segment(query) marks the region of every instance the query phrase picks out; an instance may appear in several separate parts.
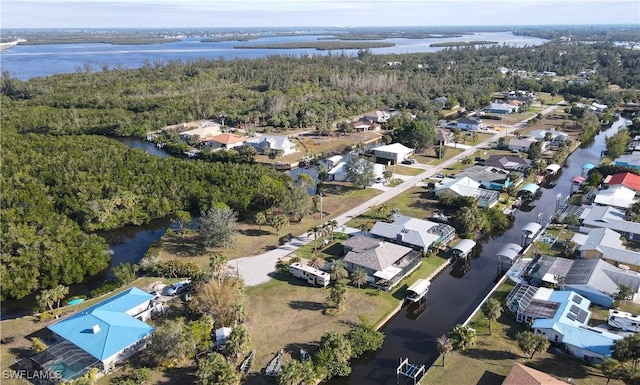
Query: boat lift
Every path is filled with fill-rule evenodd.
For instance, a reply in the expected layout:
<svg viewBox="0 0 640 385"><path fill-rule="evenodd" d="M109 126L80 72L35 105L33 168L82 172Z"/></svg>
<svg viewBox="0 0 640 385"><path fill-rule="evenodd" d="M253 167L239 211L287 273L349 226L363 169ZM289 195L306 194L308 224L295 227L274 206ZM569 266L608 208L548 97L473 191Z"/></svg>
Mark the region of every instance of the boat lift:
<svg viewBox="0 0 640 385"><path fill-rule="evenodd" d="M425 365L419 366L412 364L408 362L408 358L403 358L405 359L400 358L400 364L397 369L397 383L399 383L399 379L400 375L413 379L413 384L416 385L419 380L421 376L425 374Z"/></svg>

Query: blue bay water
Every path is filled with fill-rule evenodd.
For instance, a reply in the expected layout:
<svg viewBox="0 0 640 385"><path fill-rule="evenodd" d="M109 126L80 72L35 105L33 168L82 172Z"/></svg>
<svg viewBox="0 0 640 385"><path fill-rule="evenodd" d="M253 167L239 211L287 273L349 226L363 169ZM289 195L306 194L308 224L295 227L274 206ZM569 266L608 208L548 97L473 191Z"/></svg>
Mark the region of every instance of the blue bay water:
<svg viewBox="0 0 640 385"><path fill-rule="evenodd" d="M329 51L310 49L267 49L233 48L251 45L279 43L316 41L320 36L305 35L307 36L290 36L266 37L248 41L203 42L196 38L190 38L175 42L161 44L139 45L115 45L98 43L80 44L22 45L0 52L0 65L3 71L8 71L11 76L23 80L57 74L71 73L88 69L98 71L104 66L111 68L140 68L146 61L153 65L157 62L211 60L231 60L239 58L262 58L272 55L295 56L337 54L356 55L358 50L335 50ZM420 39L387 39L382 41L394 43L393 47L370 49L373 54L399 54L429 52L435 52L444 48L429 46L434 43L452 42L491 41L515 47L542 45L546 40L528 36L516 36L509 32L480 32L457 37Z"/></svg>

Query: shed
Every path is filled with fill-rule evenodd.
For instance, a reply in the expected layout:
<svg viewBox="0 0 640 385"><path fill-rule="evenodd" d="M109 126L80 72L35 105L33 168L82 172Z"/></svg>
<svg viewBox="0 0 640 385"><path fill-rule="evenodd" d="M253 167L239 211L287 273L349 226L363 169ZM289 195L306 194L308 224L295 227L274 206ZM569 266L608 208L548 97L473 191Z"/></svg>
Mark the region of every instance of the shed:
<svg viewBox="0 0 640 385"><path fill-rule="evenodd" d="M223 327L215 330L215 345L216 349L220 349L224 347L226 340L232 332L232 328L227 327Z"/></svg>
<svg viewBox="0 0 640 385"><path fill-rule="evenodd" d="M466 258L476 245L476 242L470 239L463 239L455 245L452 249L453 255L458 258Z"/></svg>

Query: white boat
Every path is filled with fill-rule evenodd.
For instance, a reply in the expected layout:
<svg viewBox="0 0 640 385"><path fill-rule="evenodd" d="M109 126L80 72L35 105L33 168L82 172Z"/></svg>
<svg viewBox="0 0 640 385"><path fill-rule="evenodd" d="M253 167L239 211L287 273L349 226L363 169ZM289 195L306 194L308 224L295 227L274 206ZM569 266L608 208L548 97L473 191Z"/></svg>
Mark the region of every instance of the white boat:
<svg viewBox="0 0 640 385"><path fill-rule="evenodd" d="M280 350L276 355L268 364L265 370L265 374L268 376L276 376L279 374L281 370L283 354L284 354L283 350Z"/></svg>
<svg viewBox="0 0 640 385"><path fill-rule="evenodd" d="M418 302L425 297L429 289L431 282L426 279L418 279L415 283L410 286L407 290L406 300L413 302Z"/></svg>
<svg viewBox="0 0 640 385"><path fill-rule="evenodd" d="M302 362L305 362L310 360L311 358L309 354L305 349L301 348L300 351L300 358Z"/></svg>

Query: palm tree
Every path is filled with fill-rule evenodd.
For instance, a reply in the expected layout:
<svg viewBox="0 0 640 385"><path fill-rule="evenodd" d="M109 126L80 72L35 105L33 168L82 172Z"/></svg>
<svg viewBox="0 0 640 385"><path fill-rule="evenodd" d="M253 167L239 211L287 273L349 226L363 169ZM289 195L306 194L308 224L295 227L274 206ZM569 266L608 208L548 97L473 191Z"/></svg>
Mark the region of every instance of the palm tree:
<svg viewBox="0 0 640 385"><path fill-rule="evenodd" d="M366 234L369 230L369 225L366 223L364 223L360 225L360 229L363 234Z"/></svg>
<svg viewBox="0 0 640 385"><path fill-rule="evenodd" d="M281 230L288 225L288 218L283 214L278 214L272 218L272 225L276 230L277 231L277 235L279 235Z"/></svg>
<svg viewBox="0 0 640 385"><path fill-rule="evenodd" d="M324 266L325 261L321 254L313 254L313 255L310 261L310 266L315 268L318 269Z"/></svg>
<svg viewBox="0 0 640 385"><path fill-rule="evenodd" d="M220 253L212 253L209 258L209 266L211 270L213 275L218 281L218 282L222 283L227 266L227 257Z"/></svg>
<svg viewBox="0 0 640 385"><path fill-rule="evenodd" d="M453 349L453 344L450 338L443 334L442 336L438 337L436 341L437 345L437 349L439 353L442 357L443 366L444 368L445 362L445 358Z"/></svg>
<svg viewBox="0 0 640 385"><path fill-rule="evenodd" d="M452 344L455 349L464 350L468 347L472 346L476 344L477 338L475 330L467 326L460 324L455 326L450 334L450 337L452 341Z"/></svg>
<svg viewBox="0 0 640 385"><path fill-rule="evenodd" d="M367 282L367 275L366 271L362 268L359 267L352 272L351 277L351 282L358 288L359 288L364 284Z"/></svg>
<svg viewBox="0 0 640 385"><path fill-rule="evenodd" d="M334 262L331 268L331 278L335 280L338 280L343 279L348 277L348 272L344 263L342 260L337 260L339 261Z"/></svg>
<svg viewBox="0 0 640 385"><path fill-rule="evenodd" d="M314 249L312 250L316 251L317 249L317 242L318 234L320 233L321 229L322 228L316 225L317 226L314 226L310 229L308 230L307 235L315 237L314 238Z"/></svg>
<svg viewBox="0 0 640 385"><path fill-rule="evenodd" d="M259 227L259 231L261 231L261 226L266 223L266 217L264 213L262 212L258 212L255 216L255 222Z"/></svg>
<svg viewBox="0 0 640 385"><path fill-rule="evenodd" d="M42 290L40 294L36 298L40 307L44 309L49 308L49 310L53 311L53 305L55 301L52 298L52 294L51 290Z"/></svg>
<svg viewBox="0 0 640 385"><path fill-rule="evenodd" d="M328 221L325 226L329 229L329 232L331 236L331 239L333 242L334 238L334 232L338 227L339 224L338 224L337 220L333 219L333 220Z"/></svg>
<svg viewBox="0 0 640 385"><path fill-rule="evenodd" d="M498 300L494 298L491 298L483 304L482 309L485 316L489 322L489 334L492 335L492 322L498 318L499 318L503 310L502 306Z"/></svg>

